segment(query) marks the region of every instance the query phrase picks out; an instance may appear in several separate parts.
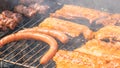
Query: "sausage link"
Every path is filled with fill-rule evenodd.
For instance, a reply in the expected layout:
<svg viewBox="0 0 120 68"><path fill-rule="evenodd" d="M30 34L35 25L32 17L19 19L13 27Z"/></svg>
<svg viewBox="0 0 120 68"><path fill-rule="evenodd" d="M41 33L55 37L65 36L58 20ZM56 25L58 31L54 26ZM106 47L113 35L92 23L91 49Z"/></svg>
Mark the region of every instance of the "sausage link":
<svg viewBox="0 0 120 68"><path fill-rule="evenodd" d="M52 60L52 57L56 54L58 47L58 45L55 39L50 36L36 32L26 32L24 33L20 32L22 33L19 32L14 34L13 34L3 37L0 41L0 47L4 46L6 44L11 42L20 40L25 39L33 39L42 41L47 43L48 45L49 43L50 48L46 54L41 58L40 63L41 64L46 64L51 58Z"/></svg>
<svg viewBox="0 0 120 68"><path fill-rule="evenodd" d="M46 34L56 38L62 42L62 43L66 43L68 40L68 36L63 33L63 32L56 30L46 28L34 27L35 28L30 28L19 31L20 32L38 32Z"/></svg>

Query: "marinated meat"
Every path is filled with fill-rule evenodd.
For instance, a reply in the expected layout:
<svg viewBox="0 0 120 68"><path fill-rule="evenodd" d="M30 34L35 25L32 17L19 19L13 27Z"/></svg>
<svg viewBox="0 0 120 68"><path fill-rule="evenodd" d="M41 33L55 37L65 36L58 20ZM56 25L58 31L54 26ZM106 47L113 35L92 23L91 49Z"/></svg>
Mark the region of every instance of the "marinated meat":
<svg viewBox="0 0 120 68"><path fill-rule="evenodd" d="M7 30L7 28L5 24L6 20L5 16L1 14L0 15L0 30L4 30L3 31Z"/></svg>
<svg viewBox="0 0 120 68"><path fill-rule="evenodd" d="M6 10L2 12L3 15L9 18L11 18L13 14L14 13L8 10Z"/></svg>
<svg viewBox="0 0 120 68"><path fill-rule="evenodd" d="M87 39L91 39L92 37L92 32L87 26L79 24L72 22L59 19L55 18L49 18L45 19L41 24L40 22L39 27L46 27L46 28L58 30L67 34L73 37L76 37L83 33L84 37Z"/></svg>
<svg viewBox="0 0 120 68"><path fill-rule="evenodd" d="M6 10L1 13L3 14L0 14L0 30L3 30L4 31L8 29L12 29L13 30L22 19L22 15L18 13L14 13L10 11Z"/></svg>
<svg viewBox="0 0 120 68"><path fill-rule="evenodd" d="M99 18L103 18L104 17L109 16L109 13L99 11L92 9L82 7L78 6L70 5L64 5L61 9L56 11L56 12L51 14L51 17L61 17L69 19L81 18L82 17L88 19L90 23L91 23Z"/></svg>
<svg viewBox="0 0 120 68"><path fill-rule="evenodd" d="M3 15L9 18L14 19L18 24L22 19L22 15L18 13L14 13L10 11L6 10L2 12Z"/></svg>
<svg viewBox="0 0 120 68"><path fill-rule="evenodd" d="M114 58L120 59L120 44L118 45L119 44L114 44L114 45L110 43L106 43L106 42L94 39L93 40L89 40L86 44L81 47L74 50L74 51L81 52L93 55L105 58L106 59L112 59L110 60L116 59Z"/></svg>
<svg viewBox="0 0 120 68"><path fill-rule="evenodd" d="M103 40L107 39L111 42L115 42L116 44L117 41L120 42L120 27L119 26L115 26L109 25L110 26L106 26L100 29L96 32L95 33L95 39Z"/></svg>
<svg viewBox="0 0 120 68"><path fill-rule="evenodd" d="M45 0L19 0L19 3L24 5L28 5L36 3L41 3Z"/></svg>
<svg viewBox="0 0 120 68"><path fill-rule="evenodd" d="M117 23L120 24L120 14L111 14L111 15L105 18L100 19L95 22L98 24L102 24L106 26L107 25L116 25Z"/></svg>
<svg viewBox="0 0 120 68"><path fill-rule="evenodd" d="M30 7L29 7L22 5L17 5L16 7L15 5L14 11L15 11L24 15L28 17L33 17L37 12L37 11Z"/></svg>
<svg viewBox="0 0 120 68"><path fill-rule="evenodd" d="M120 66L120 59L108 60L104 59L103 57L99 57L84 53L80 52L70 51L59 50L56 54L53 59L56 63L56 68L119 68Z"/></svg>
<svg viewBox="0 0 120 68"><path fill-rule="evenodd" d="M1 25L4 25L3 29L4 27L9 28L13 30L18 23L14 21L16 20L9 18L4 18L6 19L1 19Z"/></svg>
<svg viewBox="0 0 120 68"><path fill-rule="evenodd" d="M29 5L29 7L33 8L35 10L40 14L44 14L46 11L47 13L47 11L50 7L47 5L41 5L37 3L34 4Z"/></svg>
<svg viewBox="0 0 120 68"><path fill-rule="evenodd" d="M36 13L43 14L46 12L47 12L47 11L50 7L47 5L41 5L37 3L35 3L28 6L20 5L15 6L14 10L17 12L22 14L28 17L33 17Z"/></svg>

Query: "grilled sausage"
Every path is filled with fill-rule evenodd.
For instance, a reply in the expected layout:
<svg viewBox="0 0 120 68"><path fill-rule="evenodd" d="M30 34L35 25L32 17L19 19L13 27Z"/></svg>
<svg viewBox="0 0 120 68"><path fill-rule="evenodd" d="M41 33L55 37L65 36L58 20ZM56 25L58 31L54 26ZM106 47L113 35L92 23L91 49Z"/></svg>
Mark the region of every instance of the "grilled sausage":
<svg viewBox="0 0 120 68"><path fill-rule="evenodd" d="M58 45L55 39L47 35L36 32L29 32L21 33L23 32L20 33L19 31L18 33L12 34L2 38L0 41L0 47L4 46L4 45L13 41L15 41L23 39L33 39L42 41L48 43L50 46L50 48L46 54L41 58L40 63L43 64L47 63L55 54L57 52L58 46Z"/></svg>
<svg viewBox="0 0 120 68"><path fill-rule="evenodd" d="M46 34L54 37L61 41L62 43L66 43L68 40L67 34L66 36L63 32L56 30L46 28L34 27L35 28L30 28L19 31L20 32L38 32Z"/></svg>

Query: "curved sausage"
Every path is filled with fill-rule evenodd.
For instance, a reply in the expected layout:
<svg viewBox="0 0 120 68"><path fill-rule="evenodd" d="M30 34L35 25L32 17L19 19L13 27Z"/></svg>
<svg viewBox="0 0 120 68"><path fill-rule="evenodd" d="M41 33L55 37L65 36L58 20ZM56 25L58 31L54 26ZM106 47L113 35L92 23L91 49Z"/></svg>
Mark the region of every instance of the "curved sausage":
<svg viewBox="0 0 120 68"><path fill-rule="evenodd" d="M56 38L62 42L62 43L66 43L68 40L67 34L66 36L63 32L56 30L46 28L34 27L35 28L30 28L19 31L20 32L38 32L46 34Z"/></svg>
<svg viewBox="0 0 120 68"><path fill-rule="evenodd" d="M40 63L43 64L47 63L55 54L57 52L58 46L58 45L55 39L50 36L36 32L29 32L21 33L23 32L19 33L21 32L13 34L3 37L0 41L0 47L1 47L8 43L19 40L24 39L32 39L39 40L45 42L50 45L50 49L48 51L41 59Z"/></svg>

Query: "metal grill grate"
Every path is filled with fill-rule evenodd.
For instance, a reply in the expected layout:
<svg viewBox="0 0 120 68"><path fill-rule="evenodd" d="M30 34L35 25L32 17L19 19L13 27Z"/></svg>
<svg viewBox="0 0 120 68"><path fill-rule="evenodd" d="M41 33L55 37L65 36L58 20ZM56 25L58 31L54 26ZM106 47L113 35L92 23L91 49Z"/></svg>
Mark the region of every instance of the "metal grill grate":
<svg viewBox="0 0 120 68"><path fill-rule="evenodd" d="M9 44L8 44L2 48L0 50L1 52L0 56L0 60L10 63L17 65L26 67L31 68L41 68L41 67L45 68L49 67L51 68L55 68L55 63L51 60L47 63L49 64L44 65L40 65L39 62L40 59L47 50L48 50L49 46L45 43L40 41L30 40L22 40L17 42L13 42ZM82 39L84 38L82 37L84 36L80 35L81 36L73 39L70 39L68 43L67 44L63 44L58 41L59 47L59 49L64 49L65 51L65 49L69 50L73 50L75 48L80 47L81 43L83 43L86 41Z"/></svg>
<svg viewBox="0 0 120 68"><path fill-rule="evenodd" d="M23 40L25 41L20 41L11 43L6 45L2 48L0 48L0 60L3 61L18 65L27 67L34 66L32 67L39 66L39 61L38 61L42 55L40 54L40 56L37 54L41 53L41 51L43 55L44 52L40 50L46 49L44 48L47 47L46 43L43 47L43 45L41 47L41 43L44 44L45 43L39 42L38 44L38 41L30 40ZM45 17L40 15L37 15L37 16L28 21L28 19L25 19L22 24L18 26L14 32L11 32L12 33L14 33L20 30L28 27L32 27L38 24L39 24L39 22L43 20ZM2 36L7 35L7 33L10 33L9 31L6 32L1 34L0 37L4 37ZM29 65L25 63L29 62ZM37 62L38 62L37 65L34 64ZM23 59L28 58L25 60ZM38 57L35 56L37 55ZM29 22L26 22L27 21ZM37 58L34 58L35 57Z"/></svg>
<svg viewBox="0 0 120 68"><path fill-rule="evenodd" d="M20 40L22 41L13 42L4 46L3 48L0 48L0 61L9 63L14 64L20 66L24 66L20 68L26 67L29 68L55 68L55 63L51 60L45 65L40 65L39 62L40 59L48 49L50 47L45 43L40 41L30 40ZM117 3L119 3L119 0L116 0L114 3L112 0L108 2L104 0L89 0L91 1L85 0L75 0L77 1L71 0L48 0L48 4L51 3L52 3L51 6L52 6L51 10L52 12L58 8L60 7L53 5L52 7L53 1L56 5L55 1L59 4L70 4L82 6L99 10L105 9L109 12L116 13L116 12L120 13L119 8ZM29 27L37 26L42 20L47 17L47 15L43 16L45 15L38 15L30 19L26 18L22 18L25 19L21 22L22 23L18 25L15 30L12 31L0 32L0 38L2 38L2 37L11 33L14 33L22 29ZM75 38L71 38L67 44L63 44L58 41L59 47L59 49L68 50L72 50L78 47L80 47L80 45L84 44L86 41L82 35L78 36L80 37ZM99 27L93 27L96 25L94 25L89 27L91 27L91 29L95 29ZM80 22L80 20L75 20L75 22ZM86 25L84 20L83 22L82 20L82 24L85 24ZM11 0L7 0L9 1Z"/></svg>

